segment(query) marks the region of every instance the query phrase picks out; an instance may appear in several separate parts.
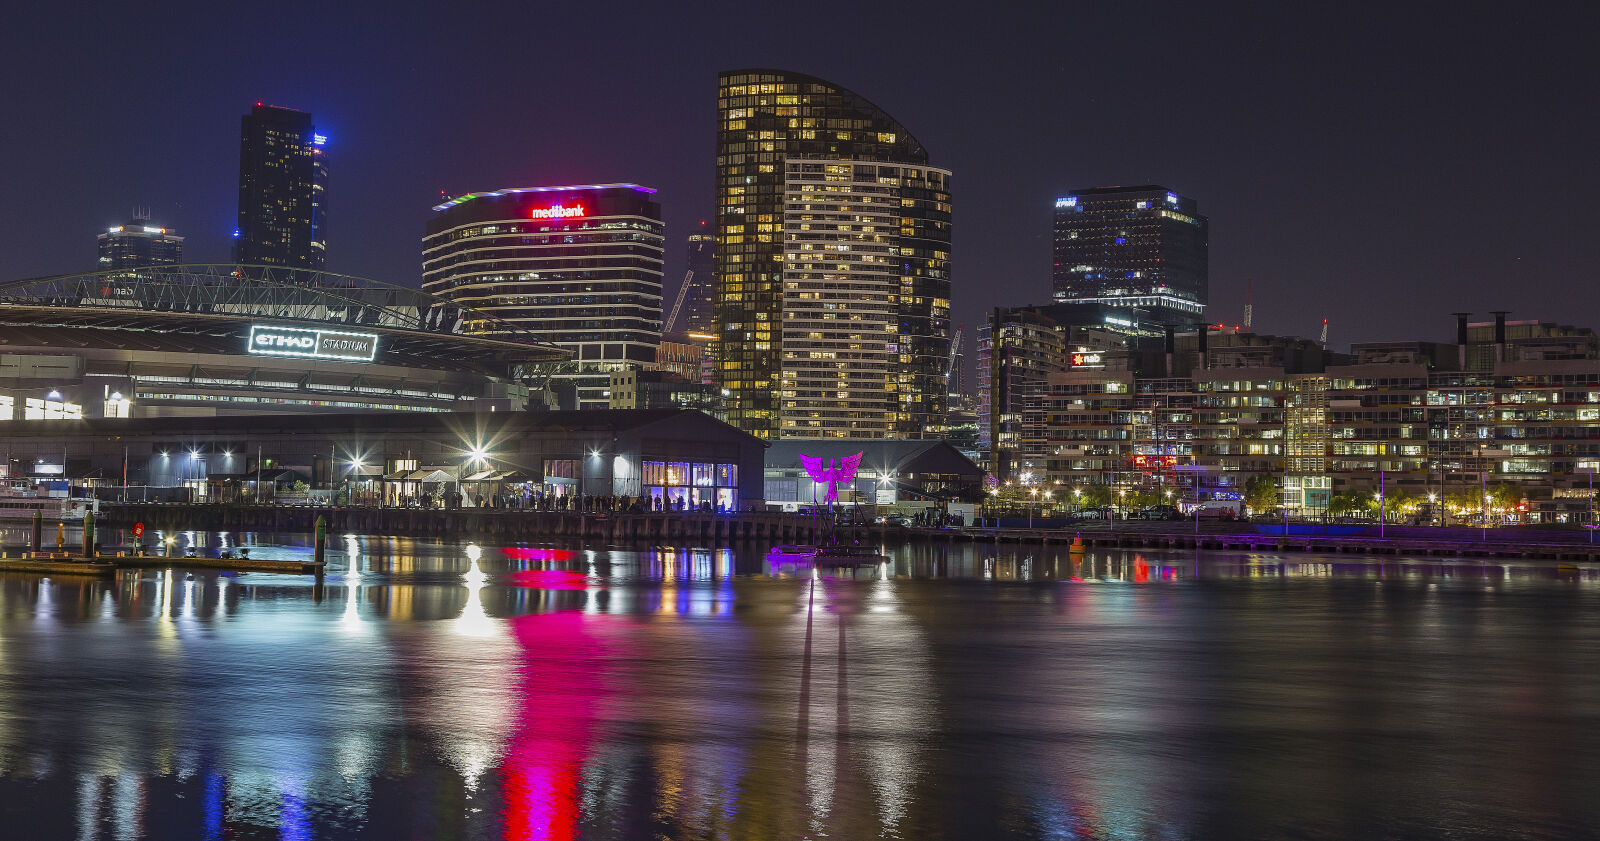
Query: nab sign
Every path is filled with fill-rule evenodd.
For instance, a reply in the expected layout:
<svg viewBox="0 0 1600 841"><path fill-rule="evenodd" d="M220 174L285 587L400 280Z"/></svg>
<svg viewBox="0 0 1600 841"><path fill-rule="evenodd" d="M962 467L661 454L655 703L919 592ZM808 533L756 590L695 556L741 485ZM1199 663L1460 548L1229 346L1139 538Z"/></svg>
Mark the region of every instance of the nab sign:
<svg viewBox="0 0 1600 841"><path fill-rule="evenodd" d="M254 354L366 362L375 359L378 336L371 334L257 325L252 325L247 352Z"/></svg>

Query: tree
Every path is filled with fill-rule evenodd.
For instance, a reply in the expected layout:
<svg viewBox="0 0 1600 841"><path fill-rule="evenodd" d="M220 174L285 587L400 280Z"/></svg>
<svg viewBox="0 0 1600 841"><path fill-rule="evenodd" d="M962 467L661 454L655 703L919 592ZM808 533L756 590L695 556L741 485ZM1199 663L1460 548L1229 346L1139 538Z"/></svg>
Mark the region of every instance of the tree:
<svg viewBox="0 0 1600 841"><path fill-rule="evenodd" d="M1102 507L1109 504L1111 497L1110 489L1104 485L1091 485L1074 490L1081 490L1081 494L1075 492L1072 498L1074 502L1084 507Z"/></svg>
<svg viewBox="0 0 1600 841"><path fill-rule="evenodd" d="M1490 487L1489 492L1490 502L1493 507L1504 509L1514 509L1523 502L1524 496L1522 488L1514 484L1502 482Z"/></svg>
<svg viewBox="0 0 1600 841"><path fill-rule="evenodd" d="M1335 516L1345 516L1356 512L1365 510L1368 499L1367 495L1351 490L1342 490L1331 495L1328 512Z"/></svg>
<svg viewBox="0 0 1600 841"><path fill-rule="evenodd" d="M1267 474L1256 474L1246 481L1244 488L1244 499L1247 506L1253 513L1262 513L1278 506L1281 500L1278 478Z"/></svg>

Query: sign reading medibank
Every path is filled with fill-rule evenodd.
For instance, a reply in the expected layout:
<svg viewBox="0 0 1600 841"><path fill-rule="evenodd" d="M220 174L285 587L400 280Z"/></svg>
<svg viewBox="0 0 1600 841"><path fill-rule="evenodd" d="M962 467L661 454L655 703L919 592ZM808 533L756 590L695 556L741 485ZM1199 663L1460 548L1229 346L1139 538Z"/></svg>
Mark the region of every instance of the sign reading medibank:
<svg viewBox="0 0 1600 841"><path fill-rule="evenodd" d="M378 336L374 334L256 325L252 325L247 352L254 354L369 362L375 358Z"/></svg>

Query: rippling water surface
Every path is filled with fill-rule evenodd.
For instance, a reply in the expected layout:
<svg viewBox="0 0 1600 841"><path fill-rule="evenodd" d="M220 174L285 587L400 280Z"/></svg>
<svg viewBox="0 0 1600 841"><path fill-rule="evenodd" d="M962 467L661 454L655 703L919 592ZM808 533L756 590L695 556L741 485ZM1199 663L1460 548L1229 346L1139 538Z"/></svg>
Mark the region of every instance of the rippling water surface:
<svg viewBox="0 0 1600 841"><path fill-rule="evenodd" d="M1593 567L1335 556L1096 552L1078 560L1061 548L930 546L891 549L889 563L835 575L771 561L760 551L476 546L369 537L335 540L325 583L292 576L149 570L102 581L0 574L0 836L8 838L738 839L1585 838L1600 832L1600 571ZM250 541L255 557L298 557L310 550L290 536L180 535L180 542Z"/></svg>

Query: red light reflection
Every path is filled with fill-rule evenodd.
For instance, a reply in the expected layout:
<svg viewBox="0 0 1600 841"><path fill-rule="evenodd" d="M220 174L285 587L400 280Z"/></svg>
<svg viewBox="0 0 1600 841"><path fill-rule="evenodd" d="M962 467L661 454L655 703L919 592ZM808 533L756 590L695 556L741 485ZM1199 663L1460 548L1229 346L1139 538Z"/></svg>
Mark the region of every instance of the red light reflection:
<svg viewBox="0 0 1600 841"><path fill-rule="evenodd" d="M606 692L597 665L608 659L608 645L586 627L597 619L566 611L522 616L511 619L512 633L522 649L518 689L520 722L509 741L507 755L501 766L505 804L505 838L518 841L577 839L579 833L582 767L593 739L597 711Z"/></svg>
<svg viewBox="0 0 1600 841"><path fill-rule="evenodd" d="M579 554L574 550L533 547L510 547L502 550L503 554L509 559L519 561L568 561L576 559Z"/></svg>
<svg viewBox="0 0 1600 841"><path fill-rule="evenodd" d="M582 572L562 570L528 570L509 573L506 577L506 582L510 585L552 590L585 590L588 586L588 576Z"/></svg>

